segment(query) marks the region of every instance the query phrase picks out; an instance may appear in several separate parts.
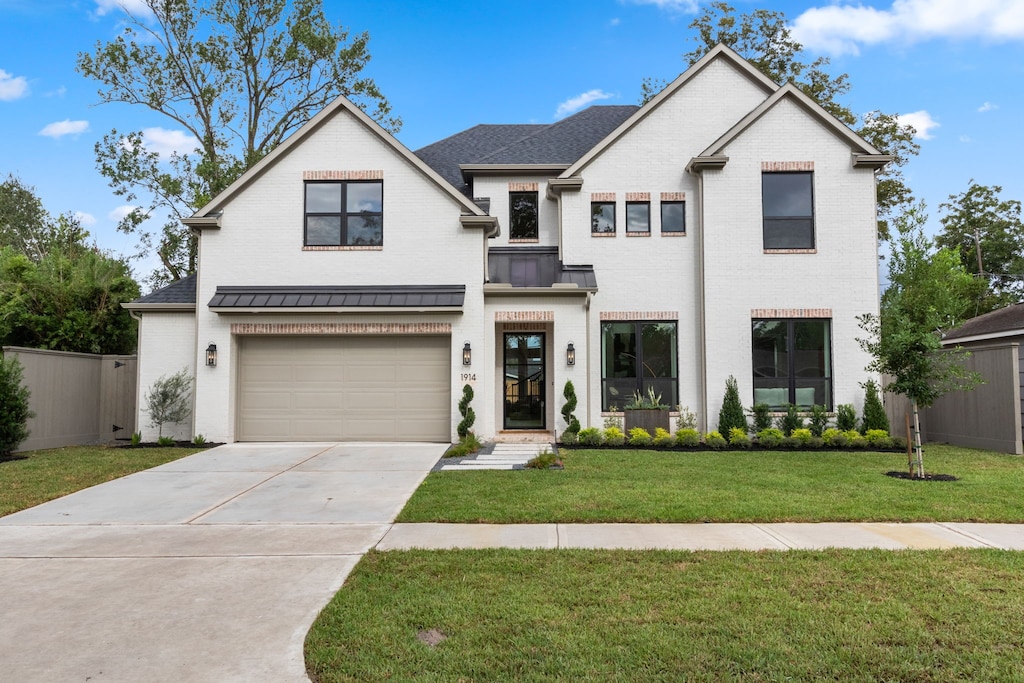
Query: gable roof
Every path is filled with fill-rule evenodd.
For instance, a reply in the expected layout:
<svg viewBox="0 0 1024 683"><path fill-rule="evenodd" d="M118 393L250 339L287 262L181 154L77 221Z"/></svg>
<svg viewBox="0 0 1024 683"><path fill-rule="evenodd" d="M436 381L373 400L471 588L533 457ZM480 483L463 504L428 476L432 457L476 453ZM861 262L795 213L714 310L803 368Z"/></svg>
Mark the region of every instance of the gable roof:
<svg viewBox="0 0 1024 683"><path fill-rule="evenodd" d="M1017 303L968 320L958 327L944 335L942 343L967 341L1018 335L1024 335L1024 303Z"/></svg>
<svg viewBox="0 0 1024 683"><path fill-rule="evenodd" d="M196 298L196 275L192 274L169 284L135 300L122 304L122 307L131 310L189 310L194 309Z"/></svg>

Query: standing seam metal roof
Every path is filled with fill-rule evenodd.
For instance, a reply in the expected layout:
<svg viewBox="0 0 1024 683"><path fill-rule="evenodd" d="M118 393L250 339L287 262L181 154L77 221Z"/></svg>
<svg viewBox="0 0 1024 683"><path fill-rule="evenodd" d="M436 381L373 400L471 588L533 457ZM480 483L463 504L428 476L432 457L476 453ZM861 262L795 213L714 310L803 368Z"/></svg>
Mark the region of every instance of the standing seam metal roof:
<svg viewBox="0 0 1024 683"><path fill-rule="evenodd" d="M300 308L363 307L461 307L464 303L465 285L415 285L405 286L220 286L208 305L212 308Z"/></svg>

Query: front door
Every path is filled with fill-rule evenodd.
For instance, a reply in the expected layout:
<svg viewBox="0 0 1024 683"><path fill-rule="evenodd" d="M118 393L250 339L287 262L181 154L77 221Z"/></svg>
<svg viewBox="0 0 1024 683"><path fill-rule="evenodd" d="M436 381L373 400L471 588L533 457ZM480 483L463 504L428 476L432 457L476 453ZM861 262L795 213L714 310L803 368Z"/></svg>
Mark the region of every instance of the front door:
<svg viewBox="0 0 1024 683"><path fill-rule="evenodd" d="M545 347L543 333L504 333L504 429L545 429L545 369L544 365Z"/></svg>

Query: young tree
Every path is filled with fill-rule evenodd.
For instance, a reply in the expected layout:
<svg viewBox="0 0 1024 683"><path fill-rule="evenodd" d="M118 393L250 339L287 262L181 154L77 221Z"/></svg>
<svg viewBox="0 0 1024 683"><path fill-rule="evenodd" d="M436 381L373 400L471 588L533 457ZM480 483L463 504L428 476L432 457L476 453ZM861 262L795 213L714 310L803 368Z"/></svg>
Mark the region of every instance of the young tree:
<svg viewBox="0 0 1024 683"><path fill-rule="evenodd" d="M948 249L935 249L923 229L927 219L922 202L895 221L897 232L888 266L889 286L883 294L879 315L866 314L859 317L860 328L867 333L867 338L858 338L861 347L874 357L867 369L893 376L893 381L884 388L905 395L911 402L916 437L914 441L916 477L925 477L920 432L919 408L929 406L940 396L950 391L971 389L981 381L979 375L966 370L962 362L966 354L959 349L941 350L941 330L953 328L964 319L972 306L977 288L976 280L965 271L956 253Z"/></svg>
<svg viewBox="0 0 1024 683"><path fill-rule="evenodd" d="M1024 223L1021 218L1021 202L1016 200L1004 200L999 197L1003 187L978 185L972 178L966 191L949 197L949 202L939 204L945 215L940 219L943 229L936 239L936 245L955 251L966 271L977 276L985 282L986 286L973 314L979 315L1019 301L1024 297Z"/></svg>
<svg viewBox="0 0 1024 683"><path fill-rule="evenodd" d="M30 391L22 385L22 365L14 358L7 359L0 356L0 457L9 456L29 435L26 422L34 415L29 409Z"/></svg>
<svg viewBox="0 0 1024 683"><path fill-rule="evenodd" d="M130 202L147 202L124 219L119 228L128 233L140 233L142 222L152 215L166 217L160 236L142 232L144 249L155 241L164 270L153 275L154 284L178 279L195 271L196 240L179 221L201 207L339 95L346 95L388 129L396 132L401 124L372 79L361 75L370 59L367 32L352 36L328 20L318 0L143 0L145 9L136 14L121 5L126 14L124 34L107 43L98 43L94 52L78 54L77 71L98 82L101 103L119 102L145 107L160 114L195 137L196 150L180 149L166 164L144 144L143 134L113 131L96 145L97 166L115 192Z"/></svg>
<svg viewBox="0 0 1024 683"><path fill-rule="evenodd" d="M150 425L158 427L158 438L162 438L162 427L166 424L183 423L191 414L191 399L192 379L186 367L180 371L170 376L162 376L153 382L145 396L147 411L150 416Z"/></svg>
<svg viewBox="0 0 1024 683"><path fill-rule="evenodd" d="M890 429L890 425L884 407L883 403L879 395L879 389L877 384L874 380L870 379L861 385L865 388L865 400L863 408L862 431L865 433L871 430L882 430L888 433Z"/></svg>
<svg viewBox="0 0 1024 683"><path fill-rule="evenodd" d="M725 435L729 434L733 428L742 429L745 435L749 430L749 425L739 396L736 378L730 375L726 382L726 390L720 411L718 425L718 433Z"/></svg>

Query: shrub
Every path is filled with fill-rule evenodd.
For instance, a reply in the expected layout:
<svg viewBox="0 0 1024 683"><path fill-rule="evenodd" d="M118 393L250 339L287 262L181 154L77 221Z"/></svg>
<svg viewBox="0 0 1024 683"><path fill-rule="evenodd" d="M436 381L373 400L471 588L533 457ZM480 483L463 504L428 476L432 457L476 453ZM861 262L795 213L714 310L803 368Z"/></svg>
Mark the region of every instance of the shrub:
<svg viewBox="0 0 1024 683"><path fill-rule="evenodd" d="M206 444L206 438L201 434L196 434L192 440L192 443L197 446L201 446Z"/></svg>
<svg viewBox="0 0 1024 683"><path fill-rule="evenodd" d="M633 395L623 408L626 410L667 410L669 407L661 402L662 394L656 394L653 387L649 387L646 395L638 390L634 391Z"/></svg>
<svg viewBox="0 0 1024 683"><path fill-rule="evenodd" d="M578 403L573 384L571 380L567 380L564 386L563 395L565 402L561 410L562 416L566 424L566 432L575 433L579 432L581 426L574 413Z"/></svg>
<svg viewBox="0 0 1024 683"><path fill-rule="evenodd" d="M546 449L540 453L525 464L525 467L535 469L548 469L554 466L561 466L562 463L558 455Z"/></svg>
<svg viewBox="0 0 1024 683"><path fill-rule="evenodd" d="M29 409L30 391L22 385L23 369L16 357L7 359L0 357L0 456L10 455L29 435L26 421L34 415Z"/></svg>
<svg viewBox="0 0 1024 683"><path fill-rule="evenodd" d="M888 418L878 392L878 386L874 381L869 379L862 385L865 390L865 400L863 410L863 417L861 427L865 434L869 431L879 430L884 431L887 436L890 428Z"/></svg>
<svg viewBox="0 0 1024 683"><path fill-rule="evenodd" d="M578 432L570 431L564 431L561 436L561 443L567 445L574 445L578 443L579 439Z"/></svg>
<svg viewBox="0 0 1024 683"><path fill-rule="evenodd" d="M443 456L445 457L463 457L479 451L482 446L482 444L473 432L469 432L466 436L460 439L458 443L450 447Z"/></svg>
<svg viewBox="0 0 1024 683"><path fill-rule="evenodd" d="M891 437L892 445L891 443L892 448L901 449L905 450L907 447L907 442L906 438L902 437L897 437L893 436L895 437Z"/></svg>
<svg viewBox="0 0 1024 683"><path fill-rule="evenodd" d="M867 440L856 430L849 430L842 433L845 438L846 438L848 446L854 448L866 448L868 444Z"/></svg>
<svg viewBox="0 0 1024 683"><path fill-rule="evenodd" d="M602 431L595 427L589 427L581 430L578 435L579 441L581 444L591 446L600 446L603 442Z"/></svg>
<svg viewBox="0 0 1024 683"><path fill-rule="evenodd" d="M826 407L822 405L813 405L809 420L809 427L813 436L818 437L822 437L824 430L828 427L829 417L828 412Z"/></svg>
<svg viewBox="0 0 1024 683"><path fill-rule="evenodd" d="M753 420L753 428L756 434L764 430L772 427L771 405L764 403L757 403L752 406L750 410Z"/></svg>
<svg viewBox="0 0 1024 683"><path fill-rule="evenodd" d="M604 444L611 446L622 446L625 442L625 435L622 430L617 427L609 427L604 430Z"/></svg>
<svg viewBox="0 0 1024 683"><path fill-rule="evenodd" d="M746 448L750 448L751 444L751 440L747 433L740 428L731 428L729 435L729 444L735 447Z"/></svg>
<svg viewBox="0 0 1024 683"><path fill-rule="evenodd" d="M158 443L162 445L169 445L161 442L163 437L162 428L164 424L184 422L191 414L191 397L192 379L186 367L172 375L159 377L150 387L145 396L145 400L150 418L150 425L158 427Z"/></svg>
<svg viewBox="0 0 1024 683"><path fill-rule="evenodd" d="M725 447L727 444L726 439L717 430L706 433L704 440L706 445L711 448L718 449Z"/></svg>
<svg viewBox="0 0 1024 683"><path fill-rule="evenodd" d="M794 429L790 435L790 438L797 442L801 446L807 446L814 435L813 434L810 429L804 428L797 428L799 429Z"/></svg>
<svg viewBox="0 0 1024 683"><path fill-rule="evenodd" d="M787 437L791 435L794 430L804 428L804 421L801 415L799 414L796 406L792 404L785 404L786 411L784 415L778 417L777 422L777 426L783 433Z"/></svg>
<svg viewBox="0 0 1024 683"><path fill-rule="evenodd" d="M650 446L654 440L648 431L640 427L634 427L629 430L629 444L632 446Z"/></svg>
<svg viewBox="0 0 1024 683"><path fill-rule="evenodd" d="M171 437L159 436L157 442L157 444L162 447L167 447L175 445L175 440Z"/></svg>
<svg viewBox="0 0 1024 683"><path fill-rule="evenodd" d="M812 436L806 444L807 447L813 449L819 449L824 446L824 442L823 438L819 437Z"/></svg>
<svg viewBox="0 0 1024 683"><path fill-rule="evenodd" d="M834 442L837 436L841 435L840 430L833 428L828 428L823 431L822 435L823 443L830 446L839 445Z"/></svg>
<svg viewBox="0 0 1024 683"><path fill-rule="evenodd" d="M457 427L457 433L461 439L466 439L470 429L475 421L475 413L470 404L474 396L473 388L467 383L463 389L463 395L458 404L459 411L463 418L459 423Z"/></svg>
<svg viewBox="0 0 1024 683"><path fill-rule="evenodd" d="M782 444L785 437L784 433L780 430L775 428L769 428L759 431L757 435L759 445L766 448L775 448Z"/></svg>
<svg viewBox="0 0 1024 683"><path fill-rule="evenodd" d="M686 447L694 447L700 444L700 434L695 428L681 428L676 433L676 442L679 446Z"/></svg>
<svg viewBox="0 0 1024 683"><path fill-rule="evenodd" d="M675 436L663 428L657 426L653 440L653 445L661 447L672 447L675 443Z"/></svg>
<svg viewBox="0 0 1024 683"><path fill-rule="evenodd" d="M730 375L726 382L726 391L720 411L717 431L721 434L729 434L733 428L740 428L748 433L749 427L739 396L736 379Z"/></svg>
<svg viewBox="0 0 1024 683"><path fill-rule="evenodd" d="M624 418L621 416L615 415L605 416L603 423L604 428L607 429L613 427L617 428L621 430L624 425ZM612 407L612 411L614 412L616 408Z"/></svg>
<svg viewBox="0 0 1024 683"><path fill-rule="evenodd" d="M696 429L697 423L696 414L690 410L688 406L677 406L678 411L677 422L677 430L682 429Z"/></svg>
<svg viewBox="0 0 1024 683"><path fill-rule="evenodd" d="M837 433L829 440L829 445L835 447L845 447L849 446L849 438L845 435L849 432L841 432L837 430L833 430Z"/></svg>
<svg viewBox="0 0 1024 683"><path fill-rule="evenodd" d="M846 432L857 429L857 419L855 407L851 404L840 404L836 410L836 428L842 432Z"/></svg>
<svg viewBox="0 0 1024 683"><path fill-rule="evenodd" d="M892 445L892 440L886 430L877 429L867 430L864 436L869 445L876 448L890 448Z"/></svg>
<svg viewBox="0 0 1024 683"><path fill-rule="evenodd" d="M130 442L132 446L139 446L142 440L142 436L141 432L135 431L131 436L131 442Z"/></svg>

